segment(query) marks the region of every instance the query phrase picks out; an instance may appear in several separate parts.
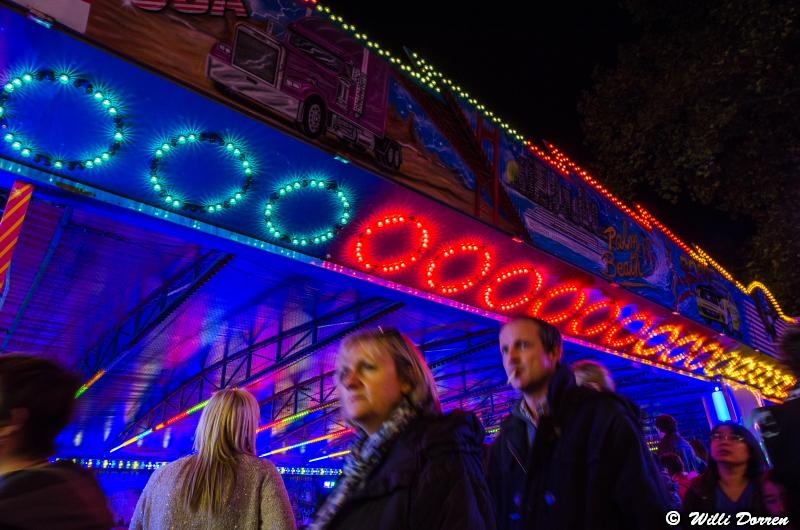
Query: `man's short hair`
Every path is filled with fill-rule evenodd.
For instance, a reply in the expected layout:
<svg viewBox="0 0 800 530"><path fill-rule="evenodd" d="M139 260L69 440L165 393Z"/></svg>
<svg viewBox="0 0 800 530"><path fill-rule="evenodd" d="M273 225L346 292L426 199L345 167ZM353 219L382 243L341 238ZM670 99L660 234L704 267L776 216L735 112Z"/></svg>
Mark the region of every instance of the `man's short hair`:
<svg viewBox="0 0 800 530"><path fill-rule="evenodd" d="M22 445L24 454L34 456L49 456L55 452L55 438L70 421L75 399L75 394L80 384L78 378L54 362L34 356L13 354L15 355L0 355L0 423L9 420L14 409L26 409L27 415L22 430L24 440Z"/></svg>
<svg viewBox="0 0 800 530"><path fill-rule="evenodd" d="M669 434L673 434L677 432L677 422L673 416L664 414L656 417L655 421L655 425L658 430L664 433Z"/></svg>
<svg viewBox="0 0 800 530"><path fill-rule="evenodd" d="M800 377L800 325L796 324L789 327L784 333L780 340L779 347L781 357L783 361L796 376Z"/></svg>
<svg viewBox="0 0 800 530"><path fill-rule="evenodd" d="M519 321L527 321L536 324L538 328L538 334L544 350L549 353L562 352L562 337L560 331L553 325L541 319L526 315L521 315L511 319L508 323Z"/></svg>

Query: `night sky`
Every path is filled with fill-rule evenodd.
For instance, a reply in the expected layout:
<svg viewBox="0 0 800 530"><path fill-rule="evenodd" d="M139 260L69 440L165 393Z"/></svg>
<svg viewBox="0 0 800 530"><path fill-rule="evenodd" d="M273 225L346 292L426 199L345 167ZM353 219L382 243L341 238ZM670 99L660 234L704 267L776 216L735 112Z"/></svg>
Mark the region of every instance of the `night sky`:
<svg viewBox="0 0 800 530"><path fill-rule="evenodd" d="M353 0L331 0L328 4L332 10L395 54L402 53L403 46L415 51L529 138L550 140L602 181L602 175L593 170L591 155L583 142L578 106L583 91L591 88L592 74L597 67L614 67L618 45L637 41L638 33L627 13L614 1L577 2L570 0L555 2L497 2L475 7L465 2L444 1L368 2ZM753 229L747 223L684 200L677 205L668 204L653 196L644 196L637 199L688 243L697 243L732 269L741 258L739 242ZM719 238L721 231L732 237Z"/></svg>
<svg viewBox="0 0 800 530"><path fill-rule="evenodd" d="M633 29L625 13L612 1L600 1L578 6L576 2L537 2L535 9L520 10L511 3L484 4L482 8L463 8L468 3L451 1L369 2L350 0L334 0L329 3L332 9L384 46L399 54L405 46L415 51L528 136L550 140L576 156L583 154L579 117L576 109L581 91L590 85L592 71L598 65L613 64L619 42L632 37Z"/></svg>

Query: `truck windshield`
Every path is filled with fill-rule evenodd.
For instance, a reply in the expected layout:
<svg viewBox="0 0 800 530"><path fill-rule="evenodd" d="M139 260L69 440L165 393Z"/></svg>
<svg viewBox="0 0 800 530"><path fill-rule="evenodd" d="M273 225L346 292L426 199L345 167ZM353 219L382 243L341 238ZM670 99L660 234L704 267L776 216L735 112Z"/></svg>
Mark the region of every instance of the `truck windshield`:
<svg viewBox="0 0 800 530"><path fill-rule="evenodd" d="M278 49L262 41L243 31L239 31L236 40L236 48L233 62L237 66L273 85L275 84L278 56L279 54Z"/></svg>
<svg viewBox="0 0 800 530"><path fill-rule="evenodd" d="M701 290L699 293L701 298L702 298L712 303L717 304L719 303L719 299L713 292L705 290Z"/></svg>
<svg viewBox="0 0 800 530"><path fill-rule="evenodd" d="M327 68L338 74L342 71L343 65L341 60L329 52L325 50L313 42L295 33L291 33L289 39L289 43L300 51L308 55Z"/></svg>

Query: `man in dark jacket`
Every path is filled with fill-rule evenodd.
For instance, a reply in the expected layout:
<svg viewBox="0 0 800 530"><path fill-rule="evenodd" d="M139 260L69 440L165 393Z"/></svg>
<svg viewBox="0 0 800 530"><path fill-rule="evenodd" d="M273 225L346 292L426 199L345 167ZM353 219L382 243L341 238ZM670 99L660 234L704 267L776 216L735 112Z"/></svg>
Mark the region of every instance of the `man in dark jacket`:
<svg viewBox="0 0 800 530"><path fill-rule="evenodd" d="M500 333L500 346L504 367L511 385L524 396L502 425L500 433L490 449L489 468L489 486L494 498L498 530L529 529L545 530L643 528L664 528L666 513L674 508L653 459L642 438L637 412L627 401L610 392L600 392L577 386L570 368L561 361L562 347L560 332L553 326L536 318L522 317L505 324Z"/></svg>
<svg viewBox="0 0 800 530"><path fill-rule="evenodd" d="M691 446L678 432L678 427L677 420L671 415L664 414L656 417L655 422L656 429L661 437L656 454L659 458L668 454L674 454L679 457L683 465L685 471L689 473L694 472L700 473L704 471L704 467Z"/></svg>
<svg viewBox="0 0 800 530"><path fill-rule="evenodd" d="M773 467L772 478L786 489L790 520L796 527L800 521L800 452L798 448L800 444L800 384L790 394L784 403L759 409L756 415L756 421ZM786 331L780 342L780 351L783 362L800 381L800 325L795 324Z"/></svg>

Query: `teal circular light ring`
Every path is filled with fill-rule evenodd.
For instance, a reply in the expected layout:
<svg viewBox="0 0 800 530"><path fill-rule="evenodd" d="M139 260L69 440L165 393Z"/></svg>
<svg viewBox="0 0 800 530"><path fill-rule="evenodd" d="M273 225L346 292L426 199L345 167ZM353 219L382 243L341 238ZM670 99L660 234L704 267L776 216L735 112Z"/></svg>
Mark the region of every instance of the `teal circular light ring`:
<svg viewBox="0 0 800 530"><path fill-rule="evenodd" d="M271 237L286 244L299 247L315 245L323 245L333 240L344 227L351 221L352 207L349 199L336 182L325 179L302 179L286 184L272 194L266 206L264 213L266 225ZM341 206L341 211L333 224L310 235L291 234L281 226L276 214L279 209L280 202L287 197L302 190L315 191L323 191L332 195Z"/></svg>
<svg viewBox="0 0 800 530"><path fill-rule="evenodd" d="M230 208L243 201L255 182L255 171L254 166L242 147L232 141L226 141L223 136L215 132L209 131L200 132L186 131L163 142L155 149L150 162L150 184L154 192L158 194L168 207L195 212L203 212L211 214L223 211ZM165 175L165 162L169 155L184 146L198 143L206 143L213 146L218 146L225 155L233 159L241 167L243 181L239 189L223 200L215 202L203 203L187 200L180 192L169 187L168 179Z"/></svg>
<svg viewBox="0 0 800 530"><path fill-rule="evenodd" d="M89 170L102 167L117 154L126 135L126 119L118 101L113 95L97 86L85 77L65 72L58 72L49 68L36 71L31 71L7 81L0 92L0 125L5 143L24 158L29 159L34 163L59 170ZM89 98L112 122L113 131L107 148L82 159L63 159L37 147L23 131L15 131L12 123L14 112L10 110L15 94L21 93L36 83L49 83L55 86L73 87L78 95Z"/></svg>

